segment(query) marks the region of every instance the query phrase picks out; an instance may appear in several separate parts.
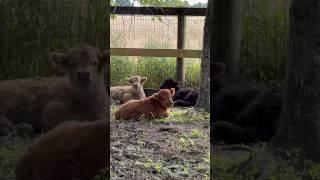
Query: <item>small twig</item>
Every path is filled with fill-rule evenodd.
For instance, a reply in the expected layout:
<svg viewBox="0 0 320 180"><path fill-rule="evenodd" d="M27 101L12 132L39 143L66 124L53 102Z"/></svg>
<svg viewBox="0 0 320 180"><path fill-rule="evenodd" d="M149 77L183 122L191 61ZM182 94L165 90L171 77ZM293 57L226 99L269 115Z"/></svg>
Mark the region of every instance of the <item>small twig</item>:
<svg viewBox="0 0 320 180"><path fill-rule="evenodd" d="M154 120L155 119L156 119L153 113L151 111L151 114Z"/></svg>

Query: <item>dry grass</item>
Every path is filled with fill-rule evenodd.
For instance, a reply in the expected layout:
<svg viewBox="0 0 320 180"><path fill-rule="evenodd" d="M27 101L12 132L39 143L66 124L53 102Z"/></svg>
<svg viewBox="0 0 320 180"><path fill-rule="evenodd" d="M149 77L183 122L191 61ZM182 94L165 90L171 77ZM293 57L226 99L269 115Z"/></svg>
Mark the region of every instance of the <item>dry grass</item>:
<svg viewBox="0 0 320 180"><path fill-rule="evenodd" d="M154 39L157 43L162 44L166 44L165 48L174 49L177 47L177 17L173 16L160 16L161 20L160 20L154 16L136 16L118 15L110 21L111 29L111 34L110 38L111 42L111 47L134 48L145 48L145 44L147 44L150 39ZM185 43L185 49L202 49L203 28L204 22L204 17L186 17L186 27L185 34L186 32Z"/></svg>

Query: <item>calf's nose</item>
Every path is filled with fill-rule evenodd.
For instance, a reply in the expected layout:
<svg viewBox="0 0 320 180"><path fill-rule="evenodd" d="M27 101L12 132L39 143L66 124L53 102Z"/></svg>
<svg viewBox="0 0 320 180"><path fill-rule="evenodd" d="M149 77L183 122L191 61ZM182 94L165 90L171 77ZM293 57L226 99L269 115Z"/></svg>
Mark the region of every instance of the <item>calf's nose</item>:
<svg viewBox="0 0 320 180"><path fill-rule="evenodd" d="M174 104L173 100L172 102L171 102L168 104L172 107Z"/></svg>

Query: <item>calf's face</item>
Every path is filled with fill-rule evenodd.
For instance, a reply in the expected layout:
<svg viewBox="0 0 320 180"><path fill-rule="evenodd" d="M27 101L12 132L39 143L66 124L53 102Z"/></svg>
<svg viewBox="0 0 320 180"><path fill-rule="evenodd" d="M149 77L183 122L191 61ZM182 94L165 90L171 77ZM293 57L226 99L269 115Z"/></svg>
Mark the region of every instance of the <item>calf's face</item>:
<svg viewBox="0 0 320 180"><path fill-rule="evenodd" d="M140 89L144 87L143 86L147 79L147 77L133 76L130 78L128 78L126 79L128 83L132 86L132 88L136 89Z"/></svg>
<svg viewBox="0 0 320 180"><path fill-rule="evenodd" d="M167 78L164 83L160 86L160 89L166 89L175 88L179 88L180 86L180 82L172 79L173 78Z"/></svg>
<svg viewBox="0 0 320 180"><path fill-rule="evenodd" d="M155 99L160 102L163 107L168 108L173 107L174 103L172 99L172 97L173 97L175 93L175 89L173 88L169 89L171 90L167 89L161 89L158 93L157 92L154 96Z"/></svg>
<svg viewBox="0 0 320 180"><path fill-rule="evenodd" d="M66 54L62 53L55 52L50 54L50 61L53 66L63 71L69 76L70 82L75 88L85 90L91 90L95 88L100 84L103 77L103 68L106 62L106 55L102 56L98 49L90 46L81 46L74 48L70 49Z"/></svg>

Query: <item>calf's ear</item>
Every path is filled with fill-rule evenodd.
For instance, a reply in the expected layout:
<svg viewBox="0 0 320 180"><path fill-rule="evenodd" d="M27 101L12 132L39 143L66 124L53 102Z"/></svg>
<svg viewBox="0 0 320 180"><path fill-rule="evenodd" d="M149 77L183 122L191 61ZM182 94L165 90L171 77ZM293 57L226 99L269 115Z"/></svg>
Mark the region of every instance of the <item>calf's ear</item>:
<svg viewBox="0 0 320 180"><path fill-rule="evenodd" d="M108 66L110 62L110 60L109 62L110 58L110 49L106 49L101 55L100 50L97 49L97 54L99 61L99 71L101 71L107 63Z"/></svg>
<svg viewBox="0 0 320 180"><path fill-rule="evenodd" d="M141 84L143 84L147 81L147 77L142 77L141 80Z"/></svg>
<svg viewBox="0 0 320 180"><path fill-rule="evenodd" d="M170 91L172 98L175 94L175 88L171 88Z"/></svg>
<svg viewBox="0 0 320 180"><path fill-rule="evenodd" d="M52 53L50 53L49 60L51 64L54 68L58 69L64 72L67 72L68 68L68 59L67 55L63 54L65 53L54 52Z"/></svg>
<svg viewBox="0 0 320 180"><path fill-rule="evenodd" d="M134 83L133 82L132 78L125 78L126 81L130 84Z"/></svg>
<svg viewBox="0 0 320 180"><path fill-rule="evenodd" d="M155 93L153 96L154 99L158 101L160 101L160 94L159 93Z"/></svg>

